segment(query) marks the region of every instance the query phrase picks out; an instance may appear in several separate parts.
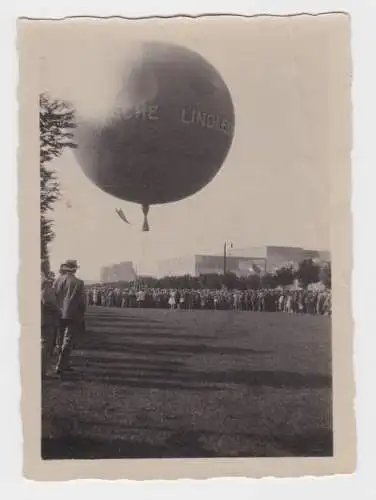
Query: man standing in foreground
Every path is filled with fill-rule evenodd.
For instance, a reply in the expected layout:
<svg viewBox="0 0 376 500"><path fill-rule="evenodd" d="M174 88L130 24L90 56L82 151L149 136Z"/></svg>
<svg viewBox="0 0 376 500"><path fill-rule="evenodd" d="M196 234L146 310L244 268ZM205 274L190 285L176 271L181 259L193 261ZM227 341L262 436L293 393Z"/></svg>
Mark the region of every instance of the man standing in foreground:
<svg viewBox="0 0 376 500"><path fill-rule="evenodd" d="M48 278L42 273L41 280L41 322L42 358L41 363L42 373L42 377L46 376L47 365L51 357L55 341L57 331L59 327L60 314L52 284Z"/></svg>
<svg viewBox="0 0 376 500"><path fill-rule="evenodd" d="M77 261L73 260L67 260L61 267L62 274L57 278L54 286L57 302L61 312L61 338L59 348L59 354L56 369L57 374L69 369L69 360L75 338L81 332L86 307L84 282L75 276L78 268Z"/></svg>

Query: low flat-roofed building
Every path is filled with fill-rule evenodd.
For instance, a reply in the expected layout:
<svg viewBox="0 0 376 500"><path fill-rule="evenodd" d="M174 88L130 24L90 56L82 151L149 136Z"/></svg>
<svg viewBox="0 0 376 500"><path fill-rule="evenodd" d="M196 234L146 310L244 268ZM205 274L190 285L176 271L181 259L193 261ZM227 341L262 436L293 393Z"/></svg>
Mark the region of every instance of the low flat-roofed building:
<svg viewBox="0 0 376 500"><path fill-rule="evenodd" d="M106 283L118 282L123 281L135 281L136 277L136 274L134 270L133 263L130 261L126 261L120 263L102 267L100 277L101 282Z"/></svg>
<svg viewBox="0 0 376 500"><path fill-rule="evenodd" d="M299 247L271 246L257 247L250 247L239 249L228 249L226 260L224 264L224 255L193 255L181 258L167 259L159 263L158 272L158 277L169 276L180 276L184 275L197 276L201 274L223 274L224 270L224 266L226 266L226 272L233 273L239 276L247 276L254 273L273 272L280 267L290 265L296 265L303 260L308 259L313 259L325 261L330 261L330 253L326 251L310 250Z"/></svg>
<svg viewBox="0 0 376 500"><path fill-rule="evenodd" d="M159 263L158 274L159 277L170 276L181 276L183 275L198 276L202 274L223 274L224 268L224 257L219 255L193 255L185 258L171 259L167 259ZM263 271L265 267L265 259L242 257L238 257L229 255L226 259L226 268L227 272L236 274L238 276L246 276L255 273L259 273Z"/></svg>

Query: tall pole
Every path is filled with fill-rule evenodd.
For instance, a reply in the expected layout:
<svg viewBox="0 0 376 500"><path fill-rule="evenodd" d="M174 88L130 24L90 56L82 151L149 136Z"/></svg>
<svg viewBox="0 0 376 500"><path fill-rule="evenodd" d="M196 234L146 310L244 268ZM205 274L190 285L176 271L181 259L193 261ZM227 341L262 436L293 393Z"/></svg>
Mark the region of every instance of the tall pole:
<svg viewBox="0 0 376 500"><path fill-rule="evenodd" d="M224 277L226 274L226 266L227 262L226 264L227 254L226 256L227 248L227 244L225 241L224 245L223 262L223 271Z"/></svg>

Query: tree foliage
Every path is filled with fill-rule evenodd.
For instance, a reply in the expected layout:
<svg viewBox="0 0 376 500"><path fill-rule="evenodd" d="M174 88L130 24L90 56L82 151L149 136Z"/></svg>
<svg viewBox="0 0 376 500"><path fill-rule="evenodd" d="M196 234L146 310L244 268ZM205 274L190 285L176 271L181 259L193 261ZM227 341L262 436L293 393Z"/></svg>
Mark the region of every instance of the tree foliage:
<svg viewBox="0 0 376 500"><path fill-rule="evenodd" d="M315 263L312 259L301 261L296 271L292 265L283 266L272 273L268 272L240 277L233 273L221 274L205 274L195 277L189 275L179 276L168 276L161 278L157 278L149 276L138 277L137 282L126 282L106 283L106 286L111 286L123 288L144 287L159 289L189 289L196 290L203 289L218 290L223 288L241 290L271 289L280 286L287 286L293 284L295 279L299 279L305 288L308 284L317 282L319 279L328 287L330 287L331 268L330 263L322 267Z"/></svg>
<svg viewBox="0 0 376 500"><path fill-rule="evenodd" d="M258 289L261 287L262 278L258 275L254 274L246 277L238 277L232 273L225 274L205 274L195 277L189 275L179 276L168 276L161 278L156 278L148 276L143 276L138 278L137 283L133 282L123 282L113 283L114 286L127 287L146 287L160 289L190 289L194 290L201 289L205 289L216 290L224 288L241 290ZM274 284L273 278L268 284L269 286Z"/></svg>
<svg viewBox="0 0 376 500"><path fill-rule="evenodd" d="M63 101L52 99L48 94L44 93L40 95L39 128L40 126L40 211L41 249L42 271L49 272L48 246L52 241L55 235L53 228L53 222L51 215L54 203L60 198L60 187L58 177L56 171L51 163L53 159L60 157L66 148L73 148L77 146L73 143L74 115L74 109L67 103Z"/></svg>
<svg viewBox="0 0 376 500"><path fill-rule="evenodd" d="M222 288L243 290L252 289L259 289L261 286L261 280L260 276L255 274L245 277L237 277L234 273L219 274L212 273L208 274L201 274L200 276L194 277L189 275L177 276L167 276L160 279L148 276L139 277L137 281L137 286L140 287L145 286L150 288L167 289L204 289L217 290ZM136 283L128 283L129 286L134 286Z"/></svg>
<svg viewBox="0 0 376 500"><path fill-rule="evenodd" d="M274 272L275 277L275 281L277 286L285 286L293 284L295 272L292 266L284 266L278 269L277 269L275 273Z"/></svg>
<svg viewBox="0 0 376 500"><path fill-rule="evenodd" d="M331 288L331 264L330 262L323 265L320 270L320 280L327 288Z"/></svg>
<svg viewBox="0 0 376 500"><path fill-rule="evenodd" d="M305 287L311 283L315 283L319 281L320 270L320 266L315 263L312 259L306 259L299 263L298 271L297 269L296 273L296 277L302 284Z"/></svg>
<svg viewBox="0 0 376 500"><path fill-rule="evenodd" d="M261 277L261 287L266 289L275 288L276 286L276 284L275 275L271 273L267 272L268 273L264 273Z"/></svg>

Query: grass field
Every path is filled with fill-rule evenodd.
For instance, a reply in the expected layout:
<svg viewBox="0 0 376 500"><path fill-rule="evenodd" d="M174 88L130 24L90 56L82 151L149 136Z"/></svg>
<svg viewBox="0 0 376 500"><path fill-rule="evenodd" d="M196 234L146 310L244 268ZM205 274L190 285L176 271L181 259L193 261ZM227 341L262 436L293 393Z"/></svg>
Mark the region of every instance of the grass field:
<svg viewBox="0 0 376 500"><path fill-rule="evenodd" d="M330 317L294 316L277 313L248 313L201 311L131 310L92 308L88 311L86 336L80 339L72 356L73 371L62 380L51 375L42 384L42 456L47 459L59 458L131 458L245 456L253 457L306 456L332 456Z"/></svg>

